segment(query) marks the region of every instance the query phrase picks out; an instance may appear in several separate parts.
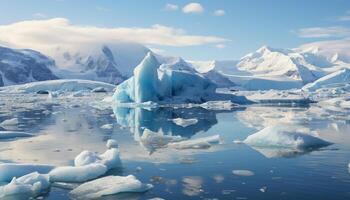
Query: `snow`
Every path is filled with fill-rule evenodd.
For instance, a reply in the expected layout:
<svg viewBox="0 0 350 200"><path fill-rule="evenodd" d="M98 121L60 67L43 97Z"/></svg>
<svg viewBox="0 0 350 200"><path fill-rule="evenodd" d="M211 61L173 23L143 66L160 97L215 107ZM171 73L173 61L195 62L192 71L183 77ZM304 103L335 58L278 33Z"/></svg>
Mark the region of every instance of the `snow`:
<svg viewBox="0 0 350 200"><path fill-rule="evenodd" d="M49 176L50 174L50 180L53 182L83 182L94 179L105 174L107 172L107 168L105 165L92 163L87 165L81 166L67 166L57 167L51 171L50 170Z"/></svg>
<svg viewBox="0 0 350 200"><path fill-rule="evenodd" d="M192 119L186 119L180 118L176 118L171 120L173 121L173 122L178 125L184 127L190 126L196 124L198 121L199 120L194 118Z"/></svg>
<svg viewBox="0 0 350 200"><path fill-rule="evenodd" d="M316 148L320 148L332 144L312 135L306 130L301 127L284 124L279 124L277 125L269 126L247 137L243 142L254 147L284 148L299 149L304 149L306 150Z"/></svg>
<svg viewBox="0 0 350 200"><path fill-rule="evenodd" d="M168 148L169 147L177 149L204 149L209 148L213 145L211 144L216 144L220 143L220 136L218 135L215 135L211 136L200 138L186 140L178 142L173 142L168 144Z"/></svg>
<svg viewBox="0 0 350 200"><path fill-rule="evenodd" d="M1 163L0 166L0 182L8 182L12 180L14 176L15 177L20 177L33 172L37 172L41 174L45 174L47 173L55 167L50 165L29 164L6 163Z"/></svg>
<svg viewBox="0 0 350 200"><path fill-rule="evenodd" d="M0 131L0 140L5 139L10 139L24 137L30 137L35 136L29 133L17 131Z"/></svg>
<svg viewBox="0 0 350 200"><path fill-rule="evenodd" d="M216 85L200 74L185 70L176 70L165 67L165 69L160 68L160 64L152 53L149 52L143 60L134 70L134 76L117 86L113 97L115 102L118 104L129 103L134 103L138 104L150 101L155 102L169 102L173 103L182 102L203 102L213 100L221 100L219 99L237 101L241 103L247 103L244 97L236 97L233 95L224 95L215 93Z"/></svg>
<svg viewBox="0 0 350 200"><path fill-rule="evenodd" d="M343 85L350 84L350 69L348 69L346 68L332 73L325 76L319 79L314 82L304 86L303 89L303 90L314 91L321 88L328 87L333 87L339 85L339 86Z"/></svg>
<svg viewBox="0 0 350 200"><path fill-rule="evenodd" d="M121 193L132 192L130 193L139 192L144 192L154 187L150 184L144 184L137 179L132 175L127 176L108 176L84 183L79 186L71 191L70 193L74 198L81 199L92 199L99 198L104 196L116 194Z"/></svg>
<svg viewBox="0 0 350 200"><path fill-rule="evenodd" d="M41 194L42 193L47 191L50 186L49 177L48 175L43 175L36 172L34 172L18 178L13 178L11 182L9 184L2 186L0 186L0 198L13 198L20 197L22 198L27 197L28 199L31 197L35 197Z"/></svg>
<svg viewBox="0 0 350 200"><path fill-rule="evenodd" d="M111 84L100 82L87 80L71 79L62 79L60 80L54 80L34 82L21 85L17 85L4 87L0 88L0 92L11 93L37 93L38 91L61 92L70 92L85 91L89 91L99 87L103 87L109 91L113 91L113 90L115 86Z"/></svg>
<svg viewBox="0 0 350 200"><path fill-rule="evenodd" d="M235 175L240 176L253 176L254 174L255 173L249 170L234 170L231 172Z"/></svg>

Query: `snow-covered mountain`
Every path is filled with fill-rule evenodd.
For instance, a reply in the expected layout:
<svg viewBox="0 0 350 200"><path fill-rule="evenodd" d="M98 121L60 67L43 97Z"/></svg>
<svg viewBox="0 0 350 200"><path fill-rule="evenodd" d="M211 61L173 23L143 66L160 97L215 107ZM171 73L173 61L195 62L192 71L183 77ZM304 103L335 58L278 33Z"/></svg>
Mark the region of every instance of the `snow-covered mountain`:
<svg viewBox="0 0 350 200"><path fill-rule="evenodd" d="M26 83L36 81L40 81L58 79L58 78L52 71L55 67L55 62L51 59L40 53L36 51L30 50L16 50L4 47L0 47L0 86L5 86L9 85Z"/></svg>
<svg viewBox="0 0 350 200"><path fill-rule="evenodd" d="M253 90L258 89L280 89L299 88L304 85L313 82L326 75L349 67L349 63L340 60L336 53L332 56L325 56L318 47L310 47L310 46L291 49L277 49L265 46L263 46L254 52L250 53L238 60L215 61L189 61L190 64L196 69L202 73L215 72L227 78L232 82L244 88Z"/></svg>
<svg viewBox="0 0 350 200"><path fill-rule="evenodd" d="M82 46L74 48L66 48L60 47L48 52L51 57L55 59L58 69L55 73L62 78L75 78L84 79L107 82L108 83L117 84L121 82L132 75L133 68L144 58L149 49L141 45L133 43L120 42L112 45L90 45L87 47Z"/></svg>

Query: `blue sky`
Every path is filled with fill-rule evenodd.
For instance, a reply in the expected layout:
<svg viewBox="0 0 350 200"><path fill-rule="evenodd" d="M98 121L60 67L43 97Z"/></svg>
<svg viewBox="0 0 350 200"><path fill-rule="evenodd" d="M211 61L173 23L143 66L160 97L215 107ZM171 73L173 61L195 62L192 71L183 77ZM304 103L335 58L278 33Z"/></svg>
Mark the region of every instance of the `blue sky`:
<svg viewBox="0 0 350 200"><path fill-rule="evenodd" d="M164 54L181 56L187 59L205 60L214 59L232 59L238 58L264 45L280 48L292 48L308 42L333 39L350 35L349 27L350 19L345 18L350 14L350 1L346 0L292 0L288 1L270 0L212 0L196 1L130 0L126 1L110 0L33 0L29 1L23 0L0 0L0 26L26 20L39 19L47 19L59 17L68 19L72 25L93 26L108 28L123 27L148 28L155 24L183 30L185 35L211 36L227 39L222 42L206 43L189 46L177 46L157 44L147 45L163 52ZM183 7L192 2L198 2L204 10L199 13L183 13ZM176 5L178 9L170 11L164 8L168 4ZM224 10L225 14L221 16L214 16L214 10Z"/></svg>

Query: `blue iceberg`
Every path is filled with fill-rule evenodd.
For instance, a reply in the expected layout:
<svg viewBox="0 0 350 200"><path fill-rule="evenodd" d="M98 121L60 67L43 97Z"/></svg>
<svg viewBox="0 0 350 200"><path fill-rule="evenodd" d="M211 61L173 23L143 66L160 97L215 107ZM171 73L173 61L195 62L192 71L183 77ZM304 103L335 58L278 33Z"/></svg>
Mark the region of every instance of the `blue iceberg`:
<svg viewBox="0 0 350 200"><path fill-rule="evenodd" d="M206 77L194 71L188 70L181 70L176 67L166 66L160 64L153 54L149 52L139 65L134 69L133 76L116 87L116 90L113 96L114 102L121 104L124 103L133 103L140 104L146 102L178 103L200 103L217 100L230 100L235 103L243 104L250 102L244 97L236 96L229 94L224 94L216 93L217 86Z"/></svg>

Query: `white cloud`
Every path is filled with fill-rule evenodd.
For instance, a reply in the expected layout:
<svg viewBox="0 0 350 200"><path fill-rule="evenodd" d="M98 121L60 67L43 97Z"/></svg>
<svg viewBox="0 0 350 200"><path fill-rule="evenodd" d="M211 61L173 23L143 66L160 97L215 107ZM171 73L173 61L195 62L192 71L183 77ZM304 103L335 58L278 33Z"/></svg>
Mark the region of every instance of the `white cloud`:
<svg viewBox="0 0 350 200"><path fill-rule="evenodd" d="M36 18L40 19L47 18L46 14L41 13L37 12L39 13L35 13L34 12L33 17Z"/></svg>
<svg viewBox="0 0 350 200"><path fill-rule="evenodd" d="M227 46L223 44L216 44L215 47L221 49L225 48Z"/></svg>
<svg viewBox="0 0 350 200"><path fill-rule="evenodd" d="M168 3L168 4L165 5L164 10L167 11L174 11L178 10L178 5Z"/></svg>
<svg viewBox="0 0 350 200"><path fill-rule="evenodd" d="M350 62L350 38L343 38L345 39L331 40L325 41L315 42L304 44L298 48L307 49L313 49L317 48L319 54L326 56L330 58L336 54L338 54L338 58L344 61Z"/></svg>
<svg viewBox="0 0 350 200"><path fill-rule="evenodd" d="M213 14L215 16L223 16L227 13L223 10L221 9L217 10L215 10Z"/></svg>
<svg viewBox="0 0 350 200"><path fill-rule="evenodd" d="M204 9L202 5L198 3L190 3L186 5L185 5L182 10L185 13L198 13L196 14L204 12Z"/></svg>
<svg viewBox="0 0 350 200"><path fill-rule="evenodd" d="M339 17L338 20L341 21L350 21L350 10L346 12L345 15Z"/></svg>
<svg viewBox="0 0 350 200"><path fill-rule="evenodd" d="M25 21L0 26L0 44L16 48L31 48L41 51L46 49L60 46L61 47L65 47L81 45L96 44L111 44L123 41L140 43L146 45L151 45L172 46L179 47L222 43L230 41L224 38L214 36L192 35L187 34L184 30L157 24L150 27L143 28L137 27L127 27L105 28L90 26L84 26L71 24L68 19L62 18L52 18L54 19Z"/></svg>
<svg viewBox="0 0 350 200"><path fill-rule="evenodd" d="M299 29L296 33L300 36L298 37L309 38L320 38L337 37L341 37L350 36L350 29L345 27L337 26L333 26L329 27L314 27Z"/></svg>

